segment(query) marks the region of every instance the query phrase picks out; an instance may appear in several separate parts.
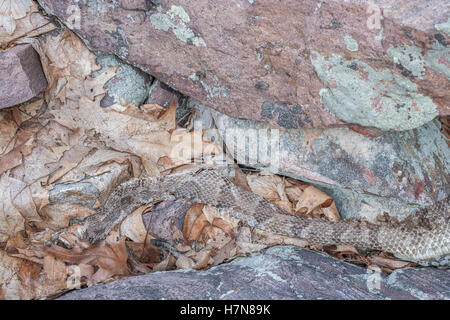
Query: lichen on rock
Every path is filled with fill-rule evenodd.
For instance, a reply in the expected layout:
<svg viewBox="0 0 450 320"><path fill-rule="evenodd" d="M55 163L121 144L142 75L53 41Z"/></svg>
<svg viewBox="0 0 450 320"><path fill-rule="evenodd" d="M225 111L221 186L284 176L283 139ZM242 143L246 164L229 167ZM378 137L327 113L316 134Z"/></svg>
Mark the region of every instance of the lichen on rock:
<svg viewBox="0 0 450 320"><path fill-rule="evenodd" d="M420 126L434 119L438 114L437 107L431 98L419 93L417 85L406 78L393 73L388 69L377 71L366 63L358 60L345 60L339 55L333 54L327 59L318 52L312 51L310 59L315 71L325 87L320 90L321 101L330 112L338 118L348 123L354 123L364 126L375 127L385 130L409 130Z"/></svg>

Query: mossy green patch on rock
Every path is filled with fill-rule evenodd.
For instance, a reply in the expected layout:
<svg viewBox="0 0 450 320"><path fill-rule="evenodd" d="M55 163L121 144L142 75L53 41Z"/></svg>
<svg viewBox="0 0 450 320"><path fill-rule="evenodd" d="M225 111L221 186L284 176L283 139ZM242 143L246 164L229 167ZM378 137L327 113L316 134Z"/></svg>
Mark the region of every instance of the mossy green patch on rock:
<svg viewBox="0 0 450 320"><path fill-rule="evenodd" d="M378 72L366 63L358 60L344 60L341 56L334 54L327 59L317 52L312 51L310 59L318 76L326 87L320 90L321 101L324 105L333 115L346 122L375 127L385 130L407 130L419 127L435 118L438 114L437 107L431 98L418 92L417 85L404 77L395 75L388 69Z"/></svg>

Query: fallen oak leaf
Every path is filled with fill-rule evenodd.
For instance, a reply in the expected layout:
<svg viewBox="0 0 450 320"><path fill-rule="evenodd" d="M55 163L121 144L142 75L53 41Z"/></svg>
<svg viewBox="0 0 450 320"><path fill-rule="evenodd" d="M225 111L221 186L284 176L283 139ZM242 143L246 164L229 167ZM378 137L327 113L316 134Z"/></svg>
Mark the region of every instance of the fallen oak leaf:
<svg viewBox="0 0 450 320"><path fill-rule="evenodd" d="M212 220L212 225L218 228L219 228L225 232L232 238L234 238L235 237L234 232L229 223L226 221L222 219L218 218L214 218L213 222Z"/></svg>
<svg viewBox="0 0 450 320"><path fill-rule="evenodd" d="M175 264L177 259L170 254L165 258L165 259L153 267L153 271L164 271L172 269Z"/></svg>
<svg viewBox="0 0 450 320"><path fill-rule="evenodd" d="M184 222L183 227L183 235L185 239L189 239L193 226L198 217L203 214L202 210L204 206L204 204L198 203L194 203L189 209L186 213Z"/></svg>
<svg viewBox="0 0 450 320"><path fill-rule="evenodd" d="M412 262L401 260L394 258L382 257L384 256L378 255L372 255L374 256L369 256L367 257L370 262L379 266L382 267L389 268L387 269L394 270L409 267L415 266L418 265Z"/></svg>
<svg viewBox="0 0 450 320"><path fill-rule="evenodd" d="M23 259L26 260L39 264L43 264L43 259L46 255L46 254L43 250L39 248L35 249L30 249L17 247L12 243L14 242L7 242L5 248L5 252L10 256Z"/></svg>
<svg viewBox="0 0 450 320"><path fill-rule="evenodd" d="M93 283L97 283L106 280L112 276L117 275L125 275L129 274L129 269L127 263L128 257L128 253L125 246L125 239L123 236L117 243L106 243L83 250L79 248L74 248L70 250L53 245L45 250L62 261L72 264L86 264L99 267L99 270L95 273L91 279Z"/></svg>
<svg viewBox="0 0 450 320"><path fill-rule="evenodd" d="M200 238L204 228L210 224L207 218L203 213L202 215L201 215L197 218L193 224L187 239L189 243L190 242L195 241L200 241Z"/></svg>

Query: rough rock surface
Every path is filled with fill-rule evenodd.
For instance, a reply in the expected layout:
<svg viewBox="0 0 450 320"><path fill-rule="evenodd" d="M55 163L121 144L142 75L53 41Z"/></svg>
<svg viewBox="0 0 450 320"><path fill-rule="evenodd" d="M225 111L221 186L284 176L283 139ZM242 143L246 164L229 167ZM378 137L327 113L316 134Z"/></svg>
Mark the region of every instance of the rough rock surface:
<svg viewBox="0 0 450 320"><path fill-rule="evenodd" d="M181 93L171 88L158 80L155 80L150 87L149 96L146 102L148 104L156 104L168 108L170 105L173 99L177 99L180 105L185 98Z"/></svg>
<svg viewBox="0 0 450 320"><path fill-rule="evenodd" d="M319 253L290 246L271 247L263 253L253 254L246 258L239 258L229 263L223 264L206 271L184 270L153 273L141 276L131 277L107 284L103 284L71 292L59 299L239 299L450 299L450 271L435 269L417 269L411 268L395 271L389 276L344 262Z"/></svg>
<svg viewBox="0 0 450 320"><path fill-rule="evenodd" d="M90 49L113 53L183 93L193 97L218 110L235 117L269 122L273 125L286 128L339 126L346 122L386 130L405 130L419 127L439 115L449 115L449 80L450 75L448 1L396 0L377 0L370 2L355 0L344 1L288 0L281 5L278 0L253 1L237 0L232 2L217 0L116 1L38 0L47 12L57 16L85 40Z"/></svg>
<svg viewBox="0 0 450 320"><path fill-rule="evenodd" d="M30 44L18 45L6 51L0 51L0 108L10 107L26 101L34 97L47 86L47 81L43 72L39 56Z"/></svg>
<svg viewBox="0 0 450 320"><path fill-rule="evenodd" d="M112 54L105 54L97 51L97 62L102 68L91 75L93 78L104 72L107 68L114 67L119 67L116 73L116 75L105 84L106 94L100 102L102 107L123 106L132 103L139 106L147 99L152 79L149 75L134 67L122 61Z"/></svg>
<svg viewBox="0 0 450 320"><path fill-rule="evenodd" d="M312 183L335 198L337 206L343 217L362 216L372 220L378 215L387 212L400 218L417 209L417 205L425 206L450 196L449 182L450 170L450 152L445 137L440 131L440 122L436 120L416 129L402 132L385 132L379 136L373 137L356 132L348 128L308 129L277 130L266 123L232 118L205 106L193 99L189 99L188 105L195 109L194 127L205 128L218 128L218 130L207 130L206 135L211 139L224 142L229 153L241 164L252 167L265 168L274 173L278 173Z"/></svg>

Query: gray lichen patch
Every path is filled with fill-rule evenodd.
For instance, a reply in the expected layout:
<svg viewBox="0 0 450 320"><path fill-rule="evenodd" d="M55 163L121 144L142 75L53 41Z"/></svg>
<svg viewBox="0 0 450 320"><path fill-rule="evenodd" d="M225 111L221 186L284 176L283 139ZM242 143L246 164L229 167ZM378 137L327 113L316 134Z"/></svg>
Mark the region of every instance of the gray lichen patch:
<svg viewBox="0 0 450 320"><path fill-rule="evenodd" d="M165 13L158 12L150 16L150 20L152 24L155 28L159 30L168 31L171 29L175 36L180 40L186 43L191 44L195 46L206 46L206 44L202 37L197 36L192 29L188 28L186 24L190 22L190 17L186 12L183 7L179 6L172 5L170 10Z"/></svg>
<svg viewBox="0 0 450 320"><path fill-rule="evenodd" d="M200 80L200 84L207 94L208 99L212 100L210 101L215 101L216 98L227 98L229 95L230 89L222 85L216 75L212 77L214 83L212 86L207 83L206 80ZM194 81L196 81L194 77L190 76L189 78Z"/></svg>
<svg viewBox="0 0 450 320"><path fill-rule="evenodd" d="M272 119L276 118L278 125L287 129L291 129L305 126L306 124L310 122L309 118L303 113L303 105L297 105L291 106L265 101L261 106L261 116L268 119Z"/></svg>
<svg viewBox="0 0 450 320"><path fill-rule="evenodd" d="M450 18L448 18L447 21L440 24L436 24L435 27L436 30L442 31L446 33L446 34L450 36Z"/></svg>
<svg viewBox="0 0 450 320"><path fill-rule="evenodd" d="M107 93L101 102L101 107L108 107L114 105L114 104L121 105L132 103L138 106L142 104L148 96L151 80L151 78L146 74L130 65L123 62L113 55L101 53L97 53L97 62L102 68L91 75L92 77L96 77L110 67L119 66L115 76L103 86L107 89Z"/></svg>
<svg viewBox="0 0 450 320"><path fill-rule="evenodd" d="M425 67L426 63L421 51L421 49L415 46L402 45L397 47L391 47L387 50L387 54L393 59L394 63L402 65L406 69L411 72L412 75L419 78L419 79L423 79L425 75Z"/></svg>
<svg viewBox="0 0 450 320"><path fill-rule="evenodd" d="M345 35L344 39L346 46L346 48L350 51L354 51L352 52L358 51L358 42L349 35Z"/></svg>
<svg viewBox="0 0 450 320"><path fill-rule="evenodd" d="M448 65L450 65L450 48L447 48L437 41L433 45L431 50L427 51L426 59L427 65L431 68L437 71L446 75L450 80L450 68L446 64L442 63L446 60Z"/></svg>
<svg viewBox="0 0 450 320"><path fill-rule="evenodd" d="M318 76L326 87L320 90L321 101L330 112L338 118L348 123L355 123L364 126L370 126L379 128L383 130L407 130L419 127L435 118L438 114L437 108L432 99L418 92L417 85L406 78L394 74L388 69L378 72L367 64L358 60L345 61L340 56L333 54L328 60L317 52L312 52L310 59Z"/></svg>

